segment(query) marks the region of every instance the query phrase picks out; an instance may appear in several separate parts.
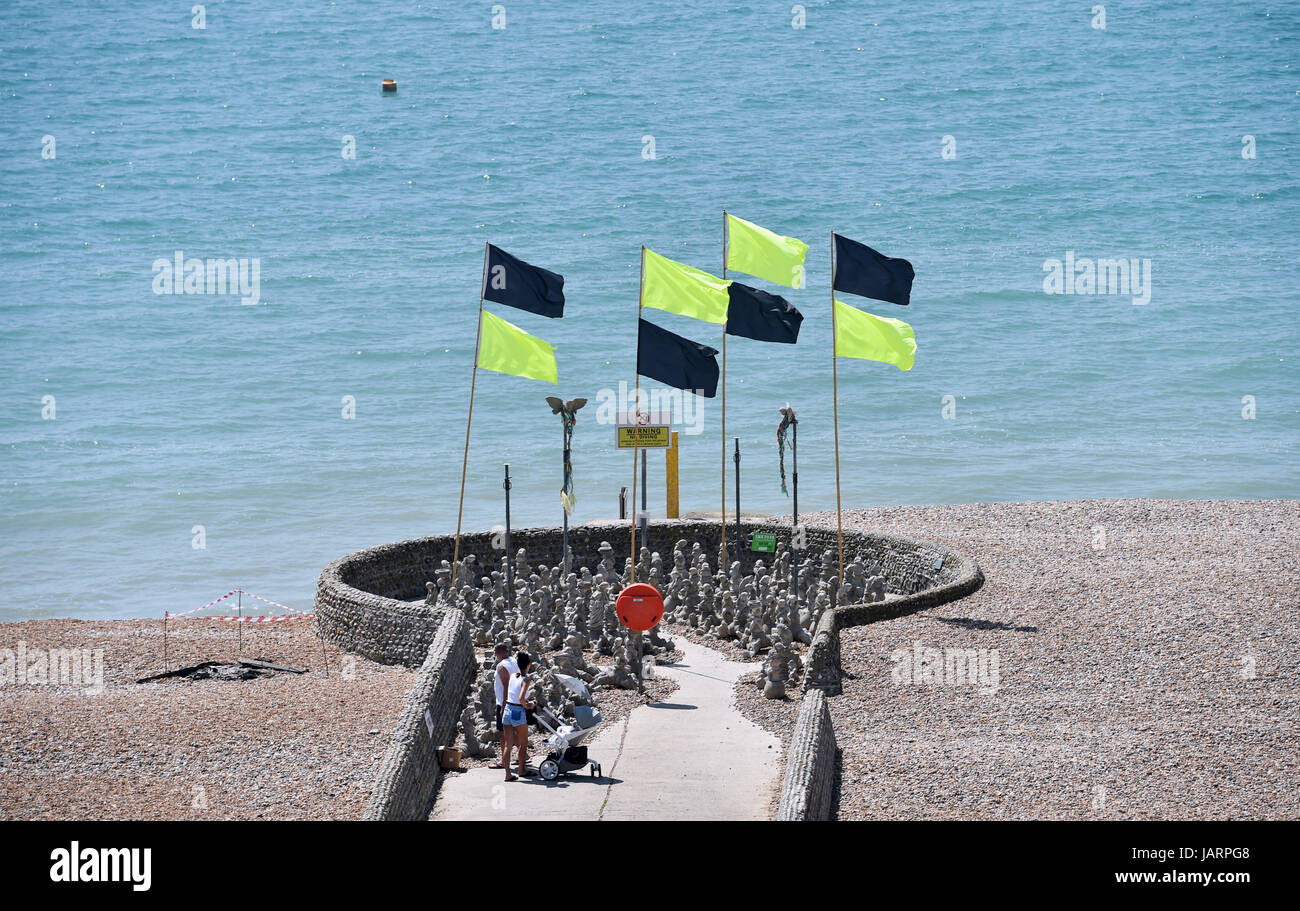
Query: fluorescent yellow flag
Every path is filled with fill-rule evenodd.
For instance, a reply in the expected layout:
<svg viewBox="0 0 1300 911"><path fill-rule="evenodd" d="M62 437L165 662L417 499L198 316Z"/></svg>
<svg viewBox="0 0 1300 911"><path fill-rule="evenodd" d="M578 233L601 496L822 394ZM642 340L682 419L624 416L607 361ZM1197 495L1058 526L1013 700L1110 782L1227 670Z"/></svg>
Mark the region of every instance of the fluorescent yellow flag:
<svg viewBox="0 0 1300 911"><path fill-rule="evenodd" d="M799 239L780 235L726 212L727 239L726 254L727 269L735 270L796 289L804 288L804 262L808 245Z"/></svg>
<svg viewBox="0 0 1300 911"><path fill-rule="evenodd" d="M836 324L835 355L890 363L905 371L912 368L917 347L912 327L901 320L873 315L835 299L834 303Z"/></svg>
<svg viewBox="0 0 1300 911"><path fill-rule="evenodd" d="M715 324L726 324L730 296L727 290L729 282L703 271L674 261L646 249L642 293L643 306L691 317Z"/></svg>
<svg viewBox="0 0 1300 911"><path fill-rule="evenodd" d="M478 354L478 366L487 369L512 375L554 383L558 382L557 368L553 346L541 339L527 333L507 321L485 310L482 314L481 336Z"/></svg>

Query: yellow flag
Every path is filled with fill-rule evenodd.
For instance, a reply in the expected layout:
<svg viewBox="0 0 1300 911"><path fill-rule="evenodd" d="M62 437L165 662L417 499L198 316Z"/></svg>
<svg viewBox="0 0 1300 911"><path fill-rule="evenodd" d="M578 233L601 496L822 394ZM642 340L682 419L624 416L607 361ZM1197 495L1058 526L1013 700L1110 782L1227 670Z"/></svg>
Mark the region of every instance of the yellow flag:
<svg viewBox="0 0 1300 911"><path fill-rule="evenodd" d="M553 346L543 340L525 332L509 322L485 310L481 314L482 321L477 363L479 367L507 374L554 383L558 382L557 366Z"/></svg>
<svg viewBox="0 0 1300 911"><path fill-rule="evenodd" d="M796 289L804 287L804 263L808 245L796 238L779 235L763 227L726 212L727 243L726 256L727 269L741 272Z"/></svg>
<svg viewBox="0 0 1300 911"><path fill-rule="evenodd" d="M666 258L645 248L642 300L643 306L691 317L717 324L726 324L729 304L728 286L730 282L703 271Z"/></svg>
<svg viewBox="0 0 1300 911"><path fill-rule="evenodd" d="M890 363L905 371L912 368L917 347L912 327L901 320L873 315L835 299L835 355Z"/></svg>

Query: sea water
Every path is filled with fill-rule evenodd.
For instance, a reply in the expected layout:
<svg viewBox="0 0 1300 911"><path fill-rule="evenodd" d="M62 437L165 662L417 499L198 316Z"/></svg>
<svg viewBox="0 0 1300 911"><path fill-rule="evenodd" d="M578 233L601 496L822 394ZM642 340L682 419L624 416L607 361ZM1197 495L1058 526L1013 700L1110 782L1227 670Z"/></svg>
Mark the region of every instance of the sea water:
<svg viewBox="0 0 1300 911"><path fill-rule="evenodd" d="M915 264L910 307L843 296L847 303L912 324L919 344L914 370L846 358L838 363L840 455L845 506L1094 497L1294 497L1300 493L1296 244L1300 10L1288 4L1146 3L995 2L351 3L3 2L0 11L0 618L149 616L192 608L236 587L308 610L321 566L362 546L455 530L484 241L565 276L564 319L487 307L557 347L559 386L478 372L463 525L478 531L504 522L503 464L511 464L514 524L559 524L562 429L544 397L589 397L573 435L577 522L614 516L634 469L596 403L634 379L640 245L714 273L722 270L722 209L809 243L805 288L780 291L806 315L797 346L728 340L726 440L718 398L703 401L679 427L682 511L720 510L721 467L740 437L743 510L785 513L774 431L787 401L799 412L800 510L835 507L828 236L834 230ZM1053 272L1098 258L1130 262L1147 287L1102 287L1052 282ZM226 286L166 287L159 264L176 258L233 261ZM647 310L660 325L720 349L720 326ZM664 515L664 457L649 456L650 514Z"/></svg>

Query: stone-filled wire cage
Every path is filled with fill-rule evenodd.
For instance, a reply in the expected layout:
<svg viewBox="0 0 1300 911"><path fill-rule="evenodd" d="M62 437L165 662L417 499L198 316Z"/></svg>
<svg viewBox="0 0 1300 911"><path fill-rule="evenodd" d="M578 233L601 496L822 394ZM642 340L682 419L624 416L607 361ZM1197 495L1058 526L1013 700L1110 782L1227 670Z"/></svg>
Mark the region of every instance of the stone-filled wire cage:
<svg viewBox="0 0 1300 911"><path fill-rule="evenodd" d="M455 542L454 535L441 535L392 543L353 553L326 566L319 579L315 608L322 633L340 647L379 662L420 666L436 633L443 611L427 602L429 584L439 585L439 572L451 564ZM982 585L983 575L971 557L945 546L882 533L844 532L845 566L857 561L882 572L887 598L883 601L835 604L837 625L842 628L909 613L965 596ZM715 572L722 529L719 521L686 519L650 522L644 536L638 533L637 546L660 554L669 564L677 541L700 544ZM571 570L596 570L602 558L601 545L608 541L611 557L621 572L631 546L629 522L586 523L569 529ZM775 522L742 522L742 551L735 553L735 523L727 523L728 559L748 575L760 559L770 570L775 554L755 552L748 547L755 532L775 535L779 550L790 548L791 526ZM530 566L558 566L562 560L562 533L558 527L514 529L511 536L511 550L525 549ZM821 576L837 564L837 536L835 527L804 525L799 564ZM461 536L461 558L473 553L479 564L476 575L485 575L505 557L501 537L491 531Z"/></svg>

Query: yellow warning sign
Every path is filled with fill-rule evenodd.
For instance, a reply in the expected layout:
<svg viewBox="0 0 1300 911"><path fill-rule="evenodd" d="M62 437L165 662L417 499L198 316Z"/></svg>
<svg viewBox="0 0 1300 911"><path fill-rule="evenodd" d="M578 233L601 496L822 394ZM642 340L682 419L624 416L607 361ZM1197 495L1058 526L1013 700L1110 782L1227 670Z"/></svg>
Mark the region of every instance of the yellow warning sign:
<svg viewBox="0 0 1300 911"><path fill-rule="evenodd" d="M617 448L621 449L640 448L671 448L671 426L652 425L635 427L629 426L618 426L617 431Z"/></svg>

